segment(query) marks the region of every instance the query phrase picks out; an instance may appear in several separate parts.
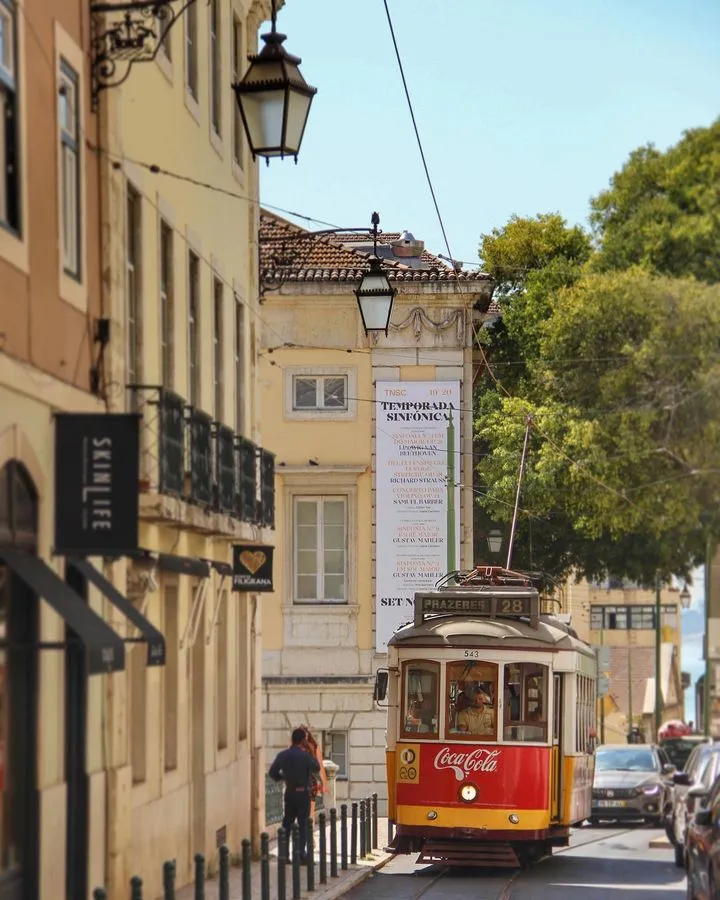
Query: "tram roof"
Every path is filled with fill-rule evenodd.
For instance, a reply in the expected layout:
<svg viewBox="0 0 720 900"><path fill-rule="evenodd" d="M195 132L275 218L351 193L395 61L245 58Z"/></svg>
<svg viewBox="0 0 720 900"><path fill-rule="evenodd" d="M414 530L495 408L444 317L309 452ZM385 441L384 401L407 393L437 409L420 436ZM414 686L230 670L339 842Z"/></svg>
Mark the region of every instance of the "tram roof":
<svg viewBox="0 0 720 900"><path fill-rule="evenodd" d="M541 616L536 627L532 626L529 621L515 618L509 619L500 617L492 619L450 615L430 617L420 625L409 624L398 630L388 643L392 646L423 644L439 647L450 647L460 644L481 646L489 641L508 642L530 648L543 644L553 645L553 649L574 650L589 656L595 656L592 648L569 631L567 627L554 616Z"/></svg>

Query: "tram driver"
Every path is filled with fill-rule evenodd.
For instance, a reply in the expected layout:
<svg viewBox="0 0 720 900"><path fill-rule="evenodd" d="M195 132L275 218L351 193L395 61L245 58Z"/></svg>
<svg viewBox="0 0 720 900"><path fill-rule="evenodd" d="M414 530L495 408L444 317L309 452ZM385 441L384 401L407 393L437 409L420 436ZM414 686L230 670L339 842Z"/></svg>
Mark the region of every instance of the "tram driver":
<svg viewBox="0 0 720 900"><path fill-rule="evenodd" d="M495 732L494 710L492 701L490 696L478 686L471 685L465 688L464 693L468 704L458 712L456 722L456 731L463 733L484 736L494 736Z"/></svg>

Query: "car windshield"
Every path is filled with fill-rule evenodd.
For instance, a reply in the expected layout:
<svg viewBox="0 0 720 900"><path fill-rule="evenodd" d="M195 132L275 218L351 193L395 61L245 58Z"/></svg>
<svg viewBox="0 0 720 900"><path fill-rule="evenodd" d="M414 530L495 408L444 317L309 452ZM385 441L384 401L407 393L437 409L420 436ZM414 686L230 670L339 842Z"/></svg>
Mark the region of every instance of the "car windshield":
<svg viewBox="0 0 720 900"><path fill-rule="evenodd" d="M661 743L661 747L666 753L672 764L680 771L684 770L686 764L692 750L698 745L698 741L692 741L681 738L667 740Z"/></svg>
<svg viewBox="0 0 720 900"><path fill-rule="evenodd" d="M629 748L605 749L597 749L596 754L596 771L656 771L657 767L653 753L650 749Z"/></svg>

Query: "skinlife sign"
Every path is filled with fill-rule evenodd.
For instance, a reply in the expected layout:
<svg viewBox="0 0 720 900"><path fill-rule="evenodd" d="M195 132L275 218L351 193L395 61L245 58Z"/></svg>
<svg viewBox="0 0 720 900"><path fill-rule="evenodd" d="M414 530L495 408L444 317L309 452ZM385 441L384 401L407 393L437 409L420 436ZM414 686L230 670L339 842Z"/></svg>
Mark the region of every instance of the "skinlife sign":
<svg viewBox="0 0 720 900"><path fill-rule="evenodd" d="M456 483L461 479L460 432L460 382L381 382L376 387L376 651L386 653L388 641L399 627L414 620L414 593L432 591L437 581L447 573L447 428L452 415L455 432L455 459ZM460 534L460 487L455 485L456 542ZM459 548L456 546L456 559L459 565Z"/></svg>
<svg viewBox="0 0 720 900"><path fill-rule="evenodd" d="M139 484L139 416L135 414L87 414L57 413L55 417L55 515L54 552L61 555L87 556L92 555L124 555L138 549Z"/></svg>

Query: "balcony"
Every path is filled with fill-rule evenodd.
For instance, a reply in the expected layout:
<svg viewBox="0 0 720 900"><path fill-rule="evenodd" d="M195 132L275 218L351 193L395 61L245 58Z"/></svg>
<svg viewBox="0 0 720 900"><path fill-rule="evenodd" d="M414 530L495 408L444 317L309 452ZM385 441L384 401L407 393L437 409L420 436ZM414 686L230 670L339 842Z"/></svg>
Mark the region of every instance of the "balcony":
<svg viewBox="0 0 720 900"><path fill-rule="evenodd" d="M189 529L219 535L242 536L241 523L273 529L275 521L275 456L188 403L182 397L159 386L131 385L134 407L142 416L140 473L141 517L147 521L164 521Z"/></svg>

